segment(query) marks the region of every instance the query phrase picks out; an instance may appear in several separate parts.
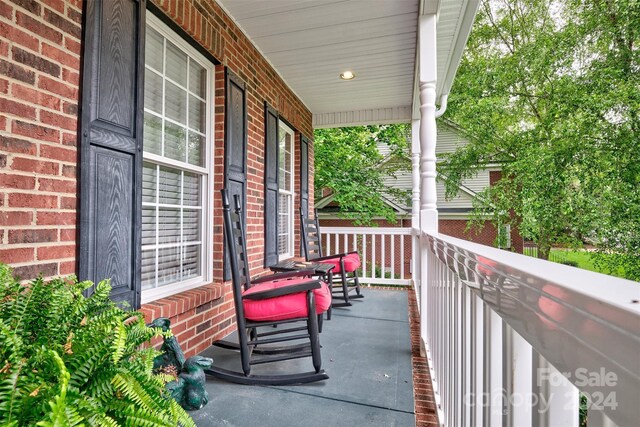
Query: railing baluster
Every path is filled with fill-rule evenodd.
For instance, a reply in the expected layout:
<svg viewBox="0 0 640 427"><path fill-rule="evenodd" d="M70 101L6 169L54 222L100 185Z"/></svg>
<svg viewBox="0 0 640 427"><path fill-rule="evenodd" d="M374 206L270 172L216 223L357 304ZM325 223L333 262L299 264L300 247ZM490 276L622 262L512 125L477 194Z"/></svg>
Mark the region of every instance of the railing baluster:
<svg viewBox="0 0 640 427"><path fill-rule="evenodd" d="M371 244L372 249L371 268L371 276L372 278L376 278L375 270L376 262L376 236L377 235L373 234L371 235L372 241L372 246Z"/></svg>
<svg viewBox="0 0 640 427"><path fill-rule="evenodd" d="M391 235L393 236L390 236L391 245L390 252L390 257L391 279L395 278L395 266L396 262L395 251L395 236Z"/></svg>
<svg viewBox="0 0 640 427"><path fill-rule="evenodd" d="M368 259L367 240L367 235L363 233L362 238L363 249L362 258L362 274L363 278L367 278L367 263Z"/></svg>
<svg viewBox="0 0 640 427"><path fill-rule="evenodd" d="M386 253L385 236L383 233L381 236L381 260L380 264L381 274L380 278L386 278Z"/></svg>

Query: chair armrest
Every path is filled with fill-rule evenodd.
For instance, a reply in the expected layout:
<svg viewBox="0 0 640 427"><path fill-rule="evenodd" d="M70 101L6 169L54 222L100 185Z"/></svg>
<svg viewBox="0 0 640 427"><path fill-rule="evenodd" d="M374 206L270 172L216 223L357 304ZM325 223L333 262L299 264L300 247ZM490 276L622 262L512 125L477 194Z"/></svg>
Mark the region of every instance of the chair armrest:
<svg viewBox="0 0 640 427"><path fill-rule="evenodd" d="M251 280L251 283L255 284L262 283L267 281L271 281L285 279L300 277L311 277L316 273L312 270L307 270L300 270L290 271L272 274L265 275Z"/></svg>
<svg viewBox="0 0 640 427"><path fill-rule="evenodd" d="M343 258L348 255L352 254L356 254L359 252L355 251L351 251L349 252L336 254L319 257L311 259L308 261L315 262L316 262L329 259L338 258Z"/></svg>
<svg viewBox="0 0 640 427"><path fill-rule="evenodd" d="M309 280L311 281L295 284L290 286L286 286L248 294L243 296L243 299L254 300L260 300L273 298L297 293L310 291L314 289L319 289L321 286L321 281L317 280Z"/></svg>

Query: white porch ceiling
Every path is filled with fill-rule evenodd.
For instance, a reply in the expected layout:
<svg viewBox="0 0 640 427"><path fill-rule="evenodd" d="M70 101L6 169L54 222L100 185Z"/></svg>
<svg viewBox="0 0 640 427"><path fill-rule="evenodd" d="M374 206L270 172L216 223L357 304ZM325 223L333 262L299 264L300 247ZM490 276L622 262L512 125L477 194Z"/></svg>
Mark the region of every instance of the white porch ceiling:
<svg viewBox="0 0 640 427"><path fill-rule="evenodd" d="M478 0L441 0L441 2L413 0L217 0L231 16L314 115L314 127L345 126L355 124L405 122L411 120L415 88L417 32L420 9L427 10L439 7L438 38L438 70L439 74L438 95L446 86L446 78L454 58L456 69L459 58L455 59L455 46L461 32L462 18L468 2ZM357 75L353 81L340 80L339 74L345 70L352 70ZM463 34L465 43L468 32Z"/></svg>

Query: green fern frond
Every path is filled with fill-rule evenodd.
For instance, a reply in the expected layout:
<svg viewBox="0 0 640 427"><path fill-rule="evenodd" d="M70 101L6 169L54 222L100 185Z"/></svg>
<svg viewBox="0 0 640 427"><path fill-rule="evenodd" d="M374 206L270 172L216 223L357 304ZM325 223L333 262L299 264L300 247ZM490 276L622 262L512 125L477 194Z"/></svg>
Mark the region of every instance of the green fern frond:
<svg viewBox="0 0 640 427"><path fill-rule="evenodd" d="M115 336L113 340L112 347L112 360L114 364L117 364L122 358L124 354L127 337L127 332L125 326L121 324L116 325Z"/></svg>

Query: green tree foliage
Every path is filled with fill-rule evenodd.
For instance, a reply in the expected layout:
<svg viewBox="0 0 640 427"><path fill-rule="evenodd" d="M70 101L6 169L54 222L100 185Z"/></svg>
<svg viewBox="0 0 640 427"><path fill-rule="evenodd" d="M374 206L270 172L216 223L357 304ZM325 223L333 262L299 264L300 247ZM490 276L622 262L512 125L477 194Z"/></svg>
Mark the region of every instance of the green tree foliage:
<svg viewBox="0 0 640 427"><path fill-rule="evenodd" d="M174 377L152 374L153 360L159 353L151 348L142 349L142 345L154 337L162 334L160 330L146 327L141 313L121 310L108 299L111 288L107 280L99 283L90 297L85 298L82 293L94 284L90 282L56 279L47 283L40 278L25 286L14 280L8 267L0 263L0 426L36 426L51 427L90 426L195 426L190 417L166 391L164 385Z"/></svg>
<svg viewBox="0 0 640 427"><path fill-rule="evenodd" d="M522 235L538 243L541 257L547 258L552 244L578 245L586 240L596 243L603 254L616 254L600 258L603 267L612 271L623 265L629 278L640 280L640 3L636 0L482 0L473 30L449 100L448 117L470 133L471 143L448 156L441 168L448 178L446 184L449 197L454 194L461 180L473 176L478 169L495 162L502 163L503 177L498 184L485 191L477 204L478 217L489 214L497 225L515 221L507 214L512 210L516 213Z"/></svg>
<svg viewBox="0 0 640 427"><path fill-rule="evenodd" d="M340 207L339 215L344 218L353 220L358 225L371 225L374 217L382 217L391 222L395 222L395 211L384 201L384 197L406 202L409 192L391 188L385 185L385 179L392 177L400 170L410 170L410 160L408 156L409 126L405 124L392 125L352 127L327 129L317 129L314 133L315 173L315 192L317 200L324 190L330 190L335 196L334 200ZM378 143L386 144L390 149L390 155L386 158L381 155L377 148Z"/></svg>

